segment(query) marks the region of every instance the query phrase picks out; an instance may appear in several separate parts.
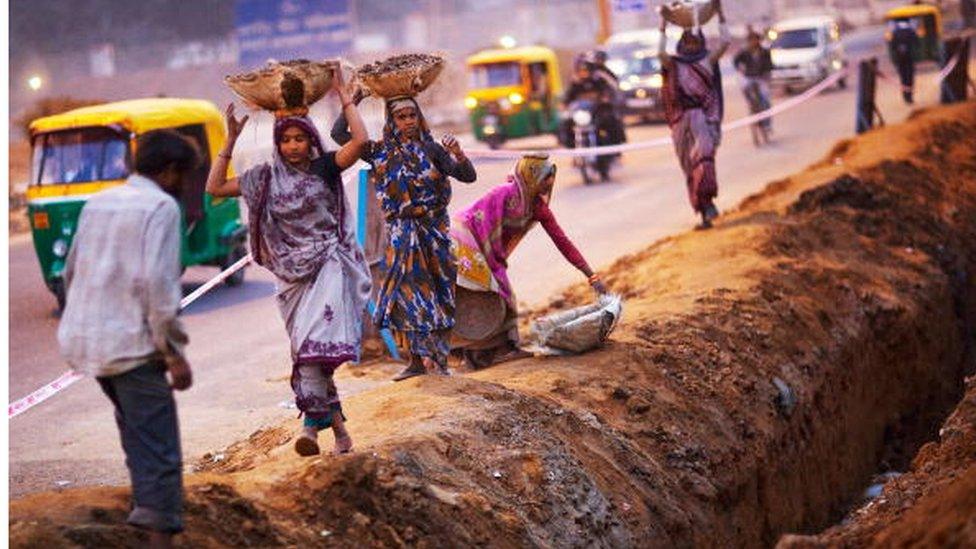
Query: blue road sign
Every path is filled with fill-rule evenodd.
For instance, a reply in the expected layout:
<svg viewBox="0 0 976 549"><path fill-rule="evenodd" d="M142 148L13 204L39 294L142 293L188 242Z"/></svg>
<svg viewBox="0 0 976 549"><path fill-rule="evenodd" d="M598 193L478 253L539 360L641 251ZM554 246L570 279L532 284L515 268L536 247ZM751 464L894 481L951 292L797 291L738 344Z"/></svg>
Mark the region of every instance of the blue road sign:
<svg viewBox="0 0 976 549"><path fill-rule="evenodd" d="M236 0L236 30L239 54L239 64L244 67L260 66L270 59L282 60L297 58L320 59L342 55L351 47L353 37L352 24L348 0Z"/></svg>
<svg viewBox="0 0 976 549"><path fill-rule="evenodd" d="M613 10L619 12L640 12L647 11L650 6L650 0L613 0Z"/></svg>

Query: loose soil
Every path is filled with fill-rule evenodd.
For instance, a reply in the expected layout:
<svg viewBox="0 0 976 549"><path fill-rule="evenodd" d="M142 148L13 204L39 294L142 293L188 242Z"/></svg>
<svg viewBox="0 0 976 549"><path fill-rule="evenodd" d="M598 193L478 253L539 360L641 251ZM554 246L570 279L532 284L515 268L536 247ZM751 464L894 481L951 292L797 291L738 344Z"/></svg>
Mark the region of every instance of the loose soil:
<svg viewBox="0 0 976 549"><path fill-rule="evenodd" d="M846 527L820 537L790 536L782 542L854 546L944 540L973 544L976 383L938 436L941 423L966 394L965 374L972 371L976 297L976 109L971 104L920 112L911 120L839 144L821 163L748 199L711 231L677 235L620 260L604 272L608 285L626 298L624 320L605 349L578 357L524 360L449 378L418 378L358 394L344 402L357 451L344 457L298 458L291 449L296 421L262 431L199 463L187 477L187 532L178 539L184 547L263 546L487 546L626 547L773 546L784 533L816 534L844 517L877 471L913 469L887 485L884 495ZM123 525L130 490L121 487L75 489L29 496L11 503L12 547L135 547L145 543L144 535ZM542 313L592 300L587 288L579 285L564 292Z"/></svg>

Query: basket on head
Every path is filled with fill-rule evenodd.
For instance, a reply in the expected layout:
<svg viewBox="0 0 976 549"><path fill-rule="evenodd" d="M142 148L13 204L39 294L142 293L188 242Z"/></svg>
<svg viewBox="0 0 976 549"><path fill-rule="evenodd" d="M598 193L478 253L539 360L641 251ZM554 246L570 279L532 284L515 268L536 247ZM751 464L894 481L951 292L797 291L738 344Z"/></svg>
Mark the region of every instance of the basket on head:
<svg viewBox="0 0 976 549"><path fill-rule="evenodd" d="M356 77L371 94L379 97L388 98L404 96L414 96L428 88L434 81L443 69L445 61L441 56L425 54L407 54L394 56L359 67L356 72Z"/></svg>
<svg viewBox="0 0 976 549"><path fill-rule="evenodd" d="M297 111L305 109L323 97L331 88L334 76L334 69L328 64L299 59L279 63L274 62L261 69L226 77L225 82L233 92L246 102L255 107L270 111Z"/></svg>
<svg viewBox="0 0 976 549"><path fill-rule="evenodd" d="M707 23L716 13L715 6L711 0L677 0L661 6L660 14L669 22L687 29L698 27Z"/></svg>

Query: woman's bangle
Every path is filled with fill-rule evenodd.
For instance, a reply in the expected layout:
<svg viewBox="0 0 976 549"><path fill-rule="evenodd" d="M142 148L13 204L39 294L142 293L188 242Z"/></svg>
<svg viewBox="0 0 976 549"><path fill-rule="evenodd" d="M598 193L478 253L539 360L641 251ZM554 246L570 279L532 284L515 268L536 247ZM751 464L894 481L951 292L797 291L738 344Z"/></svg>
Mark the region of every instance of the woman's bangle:
<svg viewBox="0 0 976 549"><path fill-rule="evenodd" d="M350 100L351 101L346 102L342 102L342 111L344 111L350 106L354 105L354 102Z"/></svg>
<svg viewBox="0 0 976 549"><path fill-rule="evenodd" d="M594 273L588 277L588 281L591 285L601 280L601 279L599 275L600 274Z"/></svg>
<svg viewBox="0 0 976 549"><path fill-rule="evenodd" d="M223 152L218 153L218 157L224 158L228 160L231 160L232 156L231 153L226 153L222 151Z"/></svg>

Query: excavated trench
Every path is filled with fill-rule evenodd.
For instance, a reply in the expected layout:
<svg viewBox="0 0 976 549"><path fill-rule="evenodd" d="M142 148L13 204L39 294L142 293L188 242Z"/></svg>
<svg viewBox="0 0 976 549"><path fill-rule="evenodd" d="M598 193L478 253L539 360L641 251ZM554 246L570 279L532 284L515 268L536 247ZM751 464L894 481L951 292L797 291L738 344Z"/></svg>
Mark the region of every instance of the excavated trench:
<svg viewBox="0 0 976 549"><path fill-rule="evenodd" d="M609 286L626 297L625 320L605 349L581 357L525 360L446 379L417 379L356 395L345 403L359 451L349 457L300 460L290 450L291 424L265 429L226 450L222 462L201 462L187 478L187 531L179 541L186 546L479 546L628 547L773 546L783 533L816 533L841 518L877 470L903 470L964 394L963 375L972 370L976 315L976 109L971 104L919 113L911 121L838 144L823 162L750 198L711 232L679 235L619 261L605 273ZM27 497L11 503L11 545L128 547L142 544L143 535L123 526L127 489L84 488ZM589 300L586 287L573 287L549 306L556 309Z"/></svg>

